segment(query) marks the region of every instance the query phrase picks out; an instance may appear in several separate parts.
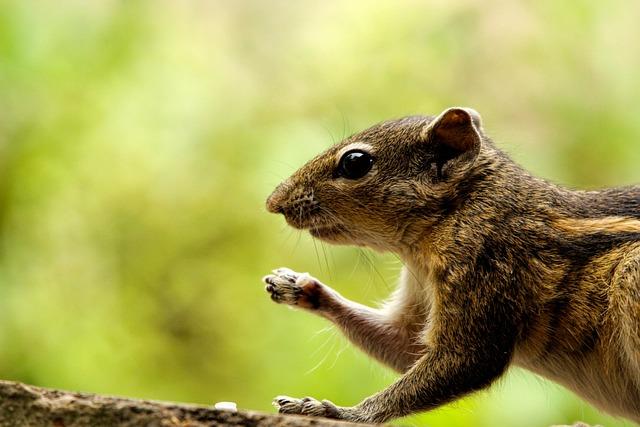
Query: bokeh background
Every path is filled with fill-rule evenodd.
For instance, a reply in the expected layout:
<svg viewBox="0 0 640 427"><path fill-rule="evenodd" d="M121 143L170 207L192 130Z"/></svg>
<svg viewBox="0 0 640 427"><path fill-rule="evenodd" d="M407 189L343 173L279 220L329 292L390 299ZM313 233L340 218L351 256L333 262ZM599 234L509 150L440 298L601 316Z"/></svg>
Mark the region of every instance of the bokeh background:
<svg viewBox="0 0 640 427"><path fill-rule="evenodd" d="M384 119L419 113L436 114L451 105L472 106L482 113L488 133L516 159L537 174L566 185L591 188L640 182L640 26L639 1L377 1L206 1L202 0L50 1L0 0L0 377L45 386L155 399L204 403L231 399L243 408L271 410L270 401L277 394L328 398L342 405L353 404L390 383L396 376L354 349L322 320L272 303L263 290L260 277L279 265L311 272L354 300L371 304L390 293L400 266L395 258L353 248L329 247L285 226L283 219L266 213L263 202L273 187L310 157L349 134ZM516 368L490 390L435 411L400 421L411 426L541 426L582 420L612 426L632 425L604 416L562 388Z"/></svg>

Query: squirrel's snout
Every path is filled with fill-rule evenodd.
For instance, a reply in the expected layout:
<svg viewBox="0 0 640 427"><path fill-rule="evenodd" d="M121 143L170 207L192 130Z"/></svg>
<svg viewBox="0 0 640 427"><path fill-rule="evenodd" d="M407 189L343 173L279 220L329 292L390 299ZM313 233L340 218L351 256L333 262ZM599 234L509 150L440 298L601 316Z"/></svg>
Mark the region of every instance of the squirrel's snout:
<svg viewBox="0 0 640 427"><path fill-rule="evenodd" d="M268 212L283 214L288 224L295 228L300 229L307 228L311 217L318 214L320 210L318 201L314 197L313 190L305 187L300 186L290 180L287 180L278 186L268 198L266 201L266 208Z"/></svg>
<svg viewBox="0 0 640 427"><path fill-rule="evenodd" d="M288 193L288 186L286 182L279 184L266 201L266 208L268 212L273 213L284 213L284 204L286 200Z"/></svg>
<svg viewBox="0 0 640 427"><path fill-rule="evenodd" d="M268 212L273 213L283 213L284 211L283 207L281 206L280 201L277 197L274 197L275 192L274 194L270 195L267 200L266 203L266 208Z"/></svg>

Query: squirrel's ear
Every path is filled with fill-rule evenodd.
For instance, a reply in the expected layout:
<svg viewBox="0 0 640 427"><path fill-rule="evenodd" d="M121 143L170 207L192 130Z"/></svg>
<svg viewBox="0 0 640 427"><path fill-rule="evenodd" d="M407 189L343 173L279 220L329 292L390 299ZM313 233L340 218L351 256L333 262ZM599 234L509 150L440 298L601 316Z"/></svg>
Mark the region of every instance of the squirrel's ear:
<svg viewBox="0 0 640 427"><path fill-rule="evenodd" d="M455 163L467 163L472 162L480 151L481 140L480 131L482 125L480 116L474 109L454 107L446 110L437 117L428 125L423 130L421 136L423 140L429 144L430 148L434 150L435 159L438 164L443 165L451 160L459 160Z"/></svg>

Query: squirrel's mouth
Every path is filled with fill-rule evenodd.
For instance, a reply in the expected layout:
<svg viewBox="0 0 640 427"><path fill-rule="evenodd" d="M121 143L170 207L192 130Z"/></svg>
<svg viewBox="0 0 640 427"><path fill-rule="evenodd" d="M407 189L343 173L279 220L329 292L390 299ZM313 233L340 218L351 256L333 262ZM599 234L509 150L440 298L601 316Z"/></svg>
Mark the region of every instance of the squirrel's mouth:
<svg viewBox="0 0 640 427"><path fill-rule="evenodd" d="M326 226L314 226L310 227L308 231L313 237L325 239L344 234L345 230L342 226L336 225L330 225Z"/></svg>

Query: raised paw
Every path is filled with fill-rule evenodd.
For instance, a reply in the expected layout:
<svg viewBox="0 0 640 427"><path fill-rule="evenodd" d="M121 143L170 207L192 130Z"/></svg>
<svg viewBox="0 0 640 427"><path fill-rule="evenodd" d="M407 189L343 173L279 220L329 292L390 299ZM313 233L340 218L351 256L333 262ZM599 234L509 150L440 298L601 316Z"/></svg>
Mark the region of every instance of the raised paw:
<svg viewBox="0 0 640 427"><path fill-rule="evenodd" d="M313 416L338 419L342 418L341 411L338 407L328 400L319 401L310 397L299 399L286 396L279 396L274 399L273 403L280 413Z"/></svg>
<svg viewBox="0 0 640 427"><path fill-rule="evenodd" d="M310 309L318 309L323 301L323 296L325 296L324 287L320 282L306 273L298 273L287 268L280 268L272 271L274 273L266 276L262 279L266 284L265 290L270 294L272 300L276 302L300 307Z"/></svg>

